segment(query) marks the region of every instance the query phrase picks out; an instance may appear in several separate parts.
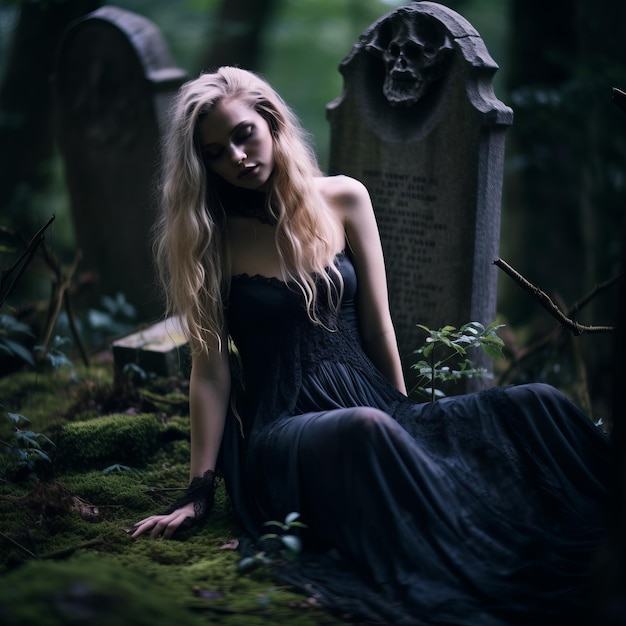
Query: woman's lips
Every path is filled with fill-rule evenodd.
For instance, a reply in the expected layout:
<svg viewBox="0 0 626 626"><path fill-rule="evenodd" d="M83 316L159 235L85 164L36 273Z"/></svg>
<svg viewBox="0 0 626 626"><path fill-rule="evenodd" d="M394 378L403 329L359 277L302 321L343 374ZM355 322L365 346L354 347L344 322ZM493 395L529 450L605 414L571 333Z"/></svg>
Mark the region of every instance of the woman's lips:
<svg viewBox="0 0 626 626"><path fill-rule="evenodd" d="M245 177L251 174L256 171L259 166L258 164L254 165L251 165L247 166L238 174L237 179L240 179Z"/></svg>

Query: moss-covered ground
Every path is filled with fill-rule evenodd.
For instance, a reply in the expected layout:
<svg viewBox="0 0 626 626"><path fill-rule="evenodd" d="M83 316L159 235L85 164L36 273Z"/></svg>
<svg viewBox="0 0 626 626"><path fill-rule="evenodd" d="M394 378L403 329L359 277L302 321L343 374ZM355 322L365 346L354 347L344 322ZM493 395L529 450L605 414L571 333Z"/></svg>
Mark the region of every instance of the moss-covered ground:
<svg viewBox="0 0 626 626"><path fill-rule="evenodd" d="M82 370L15 373L0 379L0 436L2 452L0 459L0 623L6 626L136 625L165 626L216 624L247 626L266 624L323 625L351 623L329 614L294 590L276 583L265 568L244 575L238 572L239 553L231 546L240 533L222 483L218 484L215 507L207 524L167 541L144 538L132 539L126 529L147 515L162 512L187 484L189 445L186 380L181 379L157 379L140 386L114 380L112 363L106 362ZM33 450L38 444L50 460Z"/></svg>

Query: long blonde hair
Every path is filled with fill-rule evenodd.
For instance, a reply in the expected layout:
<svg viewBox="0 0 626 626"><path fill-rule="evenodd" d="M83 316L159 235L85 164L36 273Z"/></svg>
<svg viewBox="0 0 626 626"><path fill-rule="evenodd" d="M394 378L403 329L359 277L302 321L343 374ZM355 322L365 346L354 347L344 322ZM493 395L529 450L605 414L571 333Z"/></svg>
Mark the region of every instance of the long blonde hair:
<svg viewBox="0 0 626 626"><path fill-rule="evenodd" d="M208 352L211 337L220 339L224 326L223 299L225 287L223 230L226 217L215 188L210 181L200 150L198 123L223 99L241 101L257 111L268 123L273 139L275 165L267 195L268 207L276 220L276 241L283 280L297 284L303 294L308 314L314 322L322 323L317 312L319 279L325 284L329 302L337 303L337 289L342 290L341 277L334 267L336 220L323 198L315 181L321 173L308 137L291 109L266 81L254 73L234 67L221 67L216 72L203 74L182 86L173 104L171 120L164 144L161 178L161 208L155 227L154 249L157 267L166 298L167 313L179 315L186 335L194 351ZM327 272L329 267L336 277L334 283Z"/></svg>

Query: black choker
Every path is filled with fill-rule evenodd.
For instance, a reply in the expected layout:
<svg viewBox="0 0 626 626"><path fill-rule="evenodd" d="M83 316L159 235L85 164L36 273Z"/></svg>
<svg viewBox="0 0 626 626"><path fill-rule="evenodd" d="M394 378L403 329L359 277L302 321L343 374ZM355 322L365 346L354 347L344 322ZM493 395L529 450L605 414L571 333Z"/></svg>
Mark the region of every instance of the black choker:
<svg viewBox="0 0 626 626"><path fill-rule="evenodd" d="M274 224L276 221L268 212L265 201L263 197L263 202L255 204L253 203L247 203L236 206L226 207L226 213L230 216L237 216L256 220L264 224Z"/></svg>
<svg viewBox="0 0 626 626"><path fill-rule="evenodd" d="M235 187L227 184L220 184L218 188L219 197L227 216L236 216L245 218L254 219L264 224L275 224L276 220L269 213L269 208L267 205L267 195L263 192Z"/></svg>

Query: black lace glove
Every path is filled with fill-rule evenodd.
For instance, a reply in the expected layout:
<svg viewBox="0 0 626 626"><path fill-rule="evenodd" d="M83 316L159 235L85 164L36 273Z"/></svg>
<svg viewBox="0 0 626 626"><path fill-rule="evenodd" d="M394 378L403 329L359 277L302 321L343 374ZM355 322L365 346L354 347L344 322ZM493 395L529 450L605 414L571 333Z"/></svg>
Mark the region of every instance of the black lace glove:
<svg viewBox="0 0 626 626"><path fill-rule="evenodd" d="M186 530L205 521L213 507L214 502L215 480L215 474L213 470L207 470L202 477L194 477L185 491L184 495L173 503L173 505L167 510L165 514L171 514L176 510L190 503L193 503L194 515L186 517L176 531Z"/></svg>

